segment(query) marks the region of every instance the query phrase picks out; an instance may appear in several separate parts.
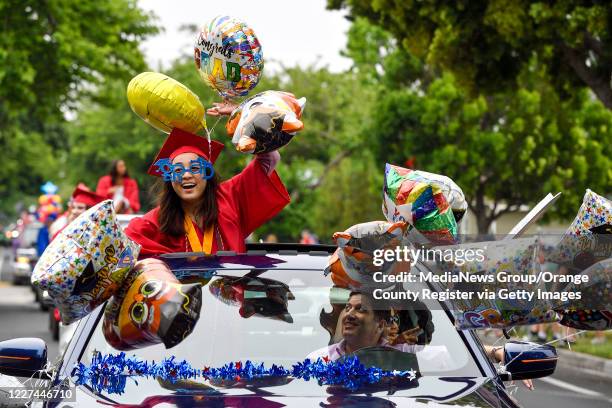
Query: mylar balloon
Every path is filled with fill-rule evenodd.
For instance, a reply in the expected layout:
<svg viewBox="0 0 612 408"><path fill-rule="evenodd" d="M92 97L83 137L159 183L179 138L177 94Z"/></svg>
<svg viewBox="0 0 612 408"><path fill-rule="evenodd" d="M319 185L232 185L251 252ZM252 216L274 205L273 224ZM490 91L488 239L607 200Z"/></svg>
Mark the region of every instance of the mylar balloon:
<svg viewBox="0 0 612 408"><path fill-rule="evenodd" d="M561 311L558 311L561 317L561 321L559 323L565 326L581 330L586 330L599 331L612 329L612 311L604 310L565 310Z"/></svg>
<svg viewBox="0 0 612 408"><path fill-rule="evenodd" d="M209 289L212 295L226 304L238 307L238 311L241 317L246 318L253 316L263 317L293 323L293 319L288 310L288 300L295 300L295 297L287 285L281 282L275 280L247 275L243 277L234 277L220 276L209 285Z"/></svg>
<svg viewBox="0 0 612 408"><path fill-rule="evenodd" d="M540 259L540 245L535 236L504 241L471 242L459 245L434 247L427 257L429 261L425 264L434 274L442 276L448 273L452 276L466 275L480 278L441 281L437 284L441 290L457 291L475 294L470 298L461 298L449 299L450 308L455 316L455 326L460 329L507 328L515 326L554 322L558 318L550 303L535 296L530 299L525 296L508 297L497 296L480 298L476 293L489 293L498 294L502 289L511 293L524 293L520 290L535 294L540 290L546 290L544 283L538 283L538 274L541 270ZM516 279L501 280L501 272ZM470 253L477 255L473 258L460 255Z"/></svg>
<svg viewBox="0 0 612 408"><path fill-rule="evenodd" d="M201 284L181 284L164 262L157 259L150 258L138 262L118 293L114 296L106 307L103 325L103 333L109 344L119 350L129 350L161 343L167 348L171 348L178 344L190 334L199 319L202 302Z"/></svg>
<svg viewBox="0 0 612 408"><path fill-rule="evenodd" d="M49 295L60 310L63 324L69 324L83 317L112 296L122 284L126 274L134 264L141 248L126 236L117 221L112 200L106 200L81 214L58 235L45 250L35 267L31 278L33 285L48 291Z"/></svg>
<svg viewBox="0 0 612 408"><path fill-rule="evenodd" d="M331 273L331 278L336 286L353 289L368 287L390 286L373 280L373 273L379 271L386 275L396 274L399 270L401 264L397 262L384 262L380 265L374 265L373 251L379 249L387 249L394 250L403 243L408 225L404 222L391 223L383 221L374 221L355 225L343 232L337 232L332 236L339 248L332 256L326 269L326 274ZM404 273L407 271L404 264Z"/></svg>
<svg viewBox="0 0 612 408"><path fill-rule="evenodd" d="M128 102L133 111L146 122L165 133L170 133L173 128L178 128L191 133L198 133L206 129L205 110L197 95L184 85L177 81L161 73L149 72L143 72L132 79L129 83L127 89Z"/></svg>
<svg viewBox="0 0 612 408"><path fill-rule="evenodd" d="M56 193L58 191L58 187L53 183L49 181L46 182L46 183L41 186L41 190L44 194L48 195L52 195Z"/></svg>
<svg viewBox="0 0 612 408"><path fill-rule="evenodd" d="M232 114L226 125L228 134L233 135L232 142L238 151L245 153L263 153L275 150L287 144L297 132L303 129L303 124L300 119L306 102L305 98L296 99L293 94L279 91L265 91L254 96L243 102Z"/></svg>
<svg viewBox="0 0 612 408"><path fill-rule="evenodd" d="M587 189L581 206L574 220L562 238L555 251L553 251L548 260L568 267L573 274L584 270L596 263L612 256L612 202L606 198L597 194L591 190Z"/></svg>
<svg viewBox="0 0 612 408"><path fill-rule="evenodd" d="M196 40L194 51L194 55L196 67L203 81L225 98L230 98L244 96L255 87L259 80L263 69L264 63L261 46L253 30L243 21L227 16L217 16L203 27Z"/></svg>
<svg viewBox="0 0 612 408"><path fill-rule="evenodd" d="M59 195L53 194L45 194L40 196L39 197L38 202L40 206L48 205L49 204L53 205L58 204L56 205L61 205L61 198Z"/></svg>
<svg viewBox="0 0 612 408"><path fill-rule="evenodd" d="M383 213L389 222L405 221L413 225L418 232L432 241L439 243L452 243L456 241L458 232L457 222L463 215L467 207L463 193L459 187L448 177L386 164L383 194Z"/></svg>
<svg viewBox="0 0 612 408"><path fill-rule="evenodd" d="M37 216L40 222L44 222L50 217L57 217L62 210L61 199L59 195L53 194L45 194L40 196L38 200L39 206L37 210Z"/></svg>
<svg viewBox="0 0 612 408"><path fill-rule="evenodd" d="M568 300L562 304L558 311L562 317L561 324L574 328L584 330L608 330L612 328L612 260L608 253L608 258L593 265L579 274L589 278L581 280L581 283L570 283L558 290L562 293L575 293L580 294L579 300L574 299ZM611 245L612 241L608 241L607 245Z"/></svg>

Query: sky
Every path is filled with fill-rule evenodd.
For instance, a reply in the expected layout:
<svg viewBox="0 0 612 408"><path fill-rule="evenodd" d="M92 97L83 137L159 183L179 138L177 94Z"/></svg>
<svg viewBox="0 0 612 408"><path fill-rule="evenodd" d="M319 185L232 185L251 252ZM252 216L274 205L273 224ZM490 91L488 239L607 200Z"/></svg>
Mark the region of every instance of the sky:
<svg viewBox="0 0 612 408"><path fill-rule="evenodd" d="M350 67L350 60L339 55L346 43L346 35L350 24L344 17L346 11L329 11L325 8L326 0L231 0L220 1L200 0L139 0L140 7L157 15L159 24L165 31L145 42L142 47L148 62L153 69L168 67L173 60L181 56L192 59L195 36L178 30L180 26L186 24L195 24L200 27L217 15L228 15L239 18L252 27L262 46L267 69L278 70L278 60L287 66L316 64L320 66L326 65L334 72L342 71Z"/></svg>

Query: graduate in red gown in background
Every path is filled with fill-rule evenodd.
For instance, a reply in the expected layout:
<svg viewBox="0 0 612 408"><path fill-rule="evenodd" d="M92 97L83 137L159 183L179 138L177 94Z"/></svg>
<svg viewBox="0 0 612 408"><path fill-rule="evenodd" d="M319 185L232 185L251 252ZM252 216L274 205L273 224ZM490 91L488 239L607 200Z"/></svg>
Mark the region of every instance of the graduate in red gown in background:
<svg viewBox="0 0 612 408"><path fill-rule="evenodd" d="M55 223L62 222L57 225L54 223L50 232L52 240L56 238L62 230L66 227L80 215L90 208L104 200L105 198L89 190L89 189L86 185L79 183L73 192L71 198L69 205L69 209L64 216L65 220L58 219Z"/></svg>
<svg viewBox="0 0 612 408"><path fill-rule="evenodd" d="M219 182L219 176L214 171L213 165L224 147L222 143L213 141L209 144L207 139L175 128L166 140L148 173L164 179L158 197L158 206L143 216L132 220L126 230L126 234L141 246L140 256L144 257L175 252L204 252L208 254L223 250L245 253L245 238L258 227L281 211L290 201L289 195L274 168L281 157L277 152L256 155L241 173L223 182Z"/></svg>
<svg viewBox="0 0 612 408"><path fill-rule="evenodd" d="M127 214L137 213L140 209L139 192L137 183L134 179L130 178L127 168L123 160L115 160L112 164L109 174L101 177L98 182L96 189L96 193L106 199L113 199L116 213Z"/></svg>

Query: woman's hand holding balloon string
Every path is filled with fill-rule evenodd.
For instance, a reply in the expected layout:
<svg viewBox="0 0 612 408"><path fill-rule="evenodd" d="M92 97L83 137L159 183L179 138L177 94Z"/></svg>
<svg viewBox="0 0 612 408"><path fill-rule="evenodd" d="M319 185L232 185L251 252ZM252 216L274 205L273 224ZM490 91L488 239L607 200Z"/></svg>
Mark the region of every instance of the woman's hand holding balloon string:
<svg viewBox="0 0 612 408"><path fill-rule="evenodd" d="M206 110L206 114L213 116L223 116L221 115L229 116L238 106L229 100L225 100L222 102L217 102L213 103L213 107Z"/></svg>
<svg viewBox="0 0 612 408"><path fill-rule="evenodd" d="M280 160L280 153L277 151L273 151L267 153L257 154L256 158L262 166L267 175L271 174ZM228 116L239 106L228 100L224 100L223 102L217 102L213 103L213 107L207 110L207 114L214 116L219 116L223 115Z"/></svg>

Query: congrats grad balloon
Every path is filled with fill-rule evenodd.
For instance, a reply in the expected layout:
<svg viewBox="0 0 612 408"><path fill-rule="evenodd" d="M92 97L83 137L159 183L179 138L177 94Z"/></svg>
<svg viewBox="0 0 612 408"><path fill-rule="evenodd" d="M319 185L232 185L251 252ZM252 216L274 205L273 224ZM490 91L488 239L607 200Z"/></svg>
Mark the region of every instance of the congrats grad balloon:
<svg viewBox="0 0 612 408"><path fill-rule="evenodd" d="M253 30L243 21L227 16L218 16L203 27L196 40L194 51L195 64L200 75L204 82L214 89L224 98L233 98L247 95L250 90L254 88L260 79L264 64L261 46Z"/></svg>

